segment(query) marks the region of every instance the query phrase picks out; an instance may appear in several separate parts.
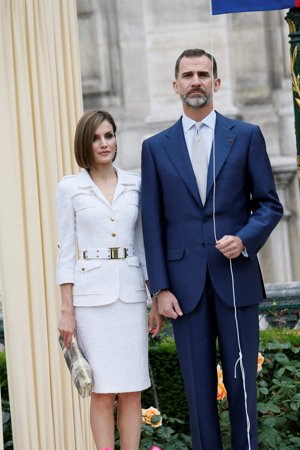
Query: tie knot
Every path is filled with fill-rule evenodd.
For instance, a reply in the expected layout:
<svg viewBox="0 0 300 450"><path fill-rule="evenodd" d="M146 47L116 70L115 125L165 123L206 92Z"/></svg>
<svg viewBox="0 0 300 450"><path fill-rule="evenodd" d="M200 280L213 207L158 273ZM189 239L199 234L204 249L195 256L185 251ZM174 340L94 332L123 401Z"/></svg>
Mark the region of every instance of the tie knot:
<svg viewBox="0 0 300 450"><path fill-rule="evenodd" d="M201 122L195 122L195 135L197 140L201 139L200 138L200 136L202 124Z"/></svg>

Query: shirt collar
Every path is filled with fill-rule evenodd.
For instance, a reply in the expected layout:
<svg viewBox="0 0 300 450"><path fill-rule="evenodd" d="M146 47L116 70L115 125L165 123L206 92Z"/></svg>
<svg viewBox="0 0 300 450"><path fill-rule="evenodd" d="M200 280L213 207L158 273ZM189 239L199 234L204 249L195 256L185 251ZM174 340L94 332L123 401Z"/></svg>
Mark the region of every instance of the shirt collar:
<svg viewBox="0 0 300 450"><path fill-rule="evenodd" d="M131 174L123 170L116 167L114 167L117 172L118 178L118 183L119 183L123 185L135 185L138 181L138 177L134 177L133 174ZM90 187L94 185L94 183L88 171L89 170L83 169L82 171L78 173L79 185L81 187Z"/></svg>
<svg viewBox="0 0 300 450"><path fill-rule="evenodd" d="M213 130L214 130L215 126L216 118L216 114L215 110L213 110L200 122ZM183 130L185 134L193 127L196 122L195 121L184 114L183 114L182 118L182 122Z"/></svg>

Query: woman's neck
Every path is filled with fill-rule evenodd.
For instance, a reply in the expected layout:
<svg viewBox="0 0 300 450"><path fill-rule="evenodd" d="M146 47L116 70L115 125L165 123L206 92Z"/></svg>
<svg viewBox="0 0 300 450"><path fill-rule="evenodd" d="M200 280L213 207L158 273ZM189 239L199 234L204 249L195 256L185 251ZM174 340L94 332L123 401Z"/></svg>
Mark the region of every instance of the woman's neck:
<svg viewBox="0 0 300 450"><path fill-rule="evenodd" d="M111 180L116 178L116 172L112 164L103 165L99 165L91 168L90 170L89 168L89 173L91 177L94 181L98 181L107 182Z"/></svg>

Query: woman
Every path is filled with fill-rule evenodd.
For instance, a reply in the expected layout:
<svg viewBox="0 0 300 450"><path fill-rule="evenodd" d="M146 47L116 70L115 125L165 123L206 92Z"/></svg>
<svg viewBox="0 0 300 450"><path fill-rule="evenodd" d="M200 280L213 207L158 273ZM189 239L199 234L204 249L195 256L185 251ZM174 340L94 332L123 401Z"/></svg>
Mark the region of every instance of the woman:
<svg viewBox="0 0 300 450"><path fill-rule="evenodd" d="M90 421L93 435L97 449L114 447L114 414L115 394L118 394L117 420L122 450L138 450L140 437L141 417L141 391L150 386L147 350L147 321L145 281L147 277L139 212L140 192L140 179L138 175L115 168L113 164L117 152L116 125L111 115L104 111L87 111L80 120L75 133L75 155L78 165L85 170L77 174L64 177L58 185L57 194L57 207L59 231L59 255L57 271L57 284L61 286L62 306L59 330L69 349L72 336L76 333L79 345L92 368L94 381L91 398ZM159 332L163 322L157 311L157 304L153 301L149 327L153 337Z"/></svg>

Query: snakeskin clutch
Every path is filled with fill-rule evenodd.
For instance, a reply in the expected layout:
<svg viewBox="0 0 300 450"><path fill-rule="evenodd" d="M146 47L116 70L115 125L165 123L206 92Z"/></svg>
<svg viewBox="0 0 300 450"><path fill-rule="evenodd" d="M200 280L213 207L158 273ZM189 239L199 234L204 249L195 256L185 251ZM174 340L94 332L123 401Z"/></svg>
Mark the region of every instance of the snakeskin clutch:
<svg viewBox="0 0 300 450"><path fill-rule="evenodd" d="M72 378L77 389L80 395L85 398L91 395L93 380L92 374L92 370L88 362L84 357L74 336L73 335L70 350L67 349L64 344L64 340L62 336L59 336L59 342L67 365L70 371Z"/></svg>

